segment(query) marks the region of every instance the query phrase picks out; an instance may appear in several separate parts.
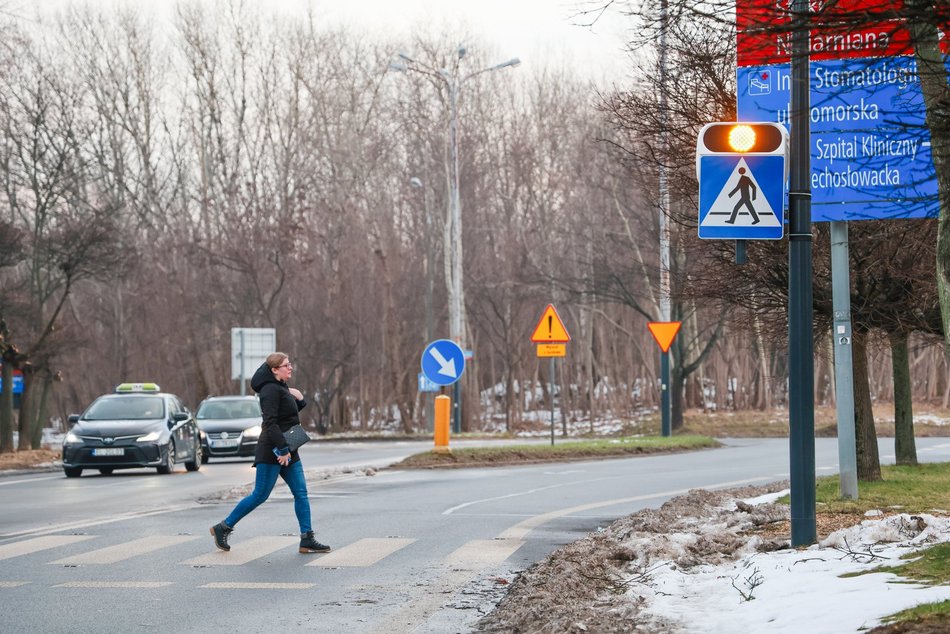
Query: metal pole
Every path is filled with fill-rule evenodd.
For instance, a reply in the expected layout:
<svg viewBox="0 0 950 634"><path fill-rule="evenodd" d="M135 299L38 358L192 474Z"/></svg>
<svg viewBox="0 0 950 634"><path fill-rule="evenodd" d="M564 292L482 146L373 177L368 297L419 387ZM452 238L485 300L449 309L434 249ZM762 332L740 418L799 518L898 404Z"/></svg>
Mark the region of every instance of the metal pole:
<svg viewBox="0 0 950 634"><path fill-rule="evenodd" d="M810 99L809 32L807 27L809 16L808 0L793 0L792 10L796 25L793 34L791 73L789 231L789 387L791 514L791 545L795 547L816 542L814 423L814 393L812 257L810 166L810 132L809 119Z"/></svg>
<svg viewBox="0 0 950 634"><path fill-rule="evenodd" d="M241 397L242 396L246 395L246 388L245 381L246 377L245 358L245 331L242 327L240 331L240 341L241 345L240 350L241 362L240 383L241 381L240 390Z"/></svg>
<svg viewBox="0 0 950 634"><path fill-rule="evenodd" d="M555 443L555 402L554 389L555 379L554 375L555 371L555 361L554 357L551 357L549 367L549 384L550 406L551 443L553 447Z"/></svg>
<svg viewBox="0 0 950 634"><path fill-rule="evenodd" d="M834 321L832 333L835 364L835 382L838 440L840 492L842 498L858 499L852 357L851 336L848 222L830 222Z"/></svg>
<svg viewBox="0 0 950 634"><path fill-rule="evenodd" d="M669 385L670 377L670 353L667 351L661 353L661 408L662 412L661 419L661 433L663 437L669 437L672 435L671 430L671 402Z"/></svg>
<svg viewBox="0 0 950 634"><path fill-rule="evenodd" d="M451 260L450 269L449 308L450 338L464 349L464 311L462 268L462 243L458 146L457 96L460 85L458 74L458 66L456 65L455 75L451 80L447 79L449 91L450 121L450 164L451 168L450 187L450 227L449 231ZM461 432L461 391L458 380L454 385L453 412L453 426L456 433Z"/></svg>
<svg viewBox="0 0 950 634"><path fill-rule="evenodd" d="M424 261L426 281L424 300L425 312L425 334L424 341L426 345L432 341L434 329L433 316L433 305L434 279L432 263L433 256L432 223L431 211L425 182L417 177L412 177L409 183L414 187L422 190L422 194L425 214L426 236L425 241L426 256ZM424 403L426 430L430 432L434 431L434 401L432 392L425 392L423 396Z"/></svg>
<svg viewBox="0 0 950 634"><path fill-rule="evenodd" d="M659 238L660 256L659 287L660 321L671 322L671 247L669 217L670 200L668 182L668 171L665 160L661 159L659 173ZM661 147L665 148L669 145L667 91L668 59L667 37L668 15L668 0L661 0L661 29L659 41L661 135ZM661 380L662 384L661 405L662 436L671 436L671 402L669 390L670 382L670 361L668 352L662 352L661 357Z"/></svg>

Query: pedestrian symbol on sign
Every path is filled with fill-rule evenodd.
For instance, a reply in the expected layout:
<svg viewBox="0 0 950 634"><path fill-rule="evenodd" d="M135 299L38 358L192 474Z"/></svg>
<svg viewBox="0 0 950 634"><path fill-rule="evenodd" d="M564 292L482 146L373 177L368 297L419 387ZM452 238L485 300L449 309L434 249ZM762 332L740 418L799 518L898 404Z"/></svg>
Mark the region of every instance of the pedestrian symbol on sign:
<svg viewBox="0 0 950 634"><path fill-rule="evenodd" d="M732 226L739 227L776 227L781 233L782 217L776 214L767 196L760 195L762 190L751 168L744 157L737 159L731 170L722 172L729 175L721 184L721 188L706 213L700 220L700 229Z"/></svg>
<svg viewBox="0 0 950 634"><path fill-rule="evenodd" d="M729 197L738 192L740 193L739 201L733 209L731 216L726 222L729 224L734 224L739 210L744 206L748 207L749 213L752 217L752 224L754 225L760 222L759 218L752 203L756 199L757 191L756 186L750 177L746 176L746 168L739 168L738 172L740 176L738 183L734 189L729 193Z"/></svg>

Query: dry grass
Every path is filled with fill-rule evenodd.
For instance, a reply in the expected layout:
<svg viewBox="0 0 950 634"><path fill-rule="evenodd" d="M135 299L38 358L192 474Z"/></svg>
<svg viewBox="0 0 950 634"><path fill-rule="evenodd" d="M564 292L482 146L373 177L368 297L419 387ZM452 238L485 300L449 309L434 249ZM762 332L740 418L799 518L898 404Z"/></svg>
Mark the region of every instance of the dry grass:
<svg viewBox="0 0 950 634"><path fill-rule="evenodd" d="M34 468L40 466L60 461L62 453L58 450L42 449L36 450L27 450L17 451L10 453L0 453L0 471Z"/></svg>

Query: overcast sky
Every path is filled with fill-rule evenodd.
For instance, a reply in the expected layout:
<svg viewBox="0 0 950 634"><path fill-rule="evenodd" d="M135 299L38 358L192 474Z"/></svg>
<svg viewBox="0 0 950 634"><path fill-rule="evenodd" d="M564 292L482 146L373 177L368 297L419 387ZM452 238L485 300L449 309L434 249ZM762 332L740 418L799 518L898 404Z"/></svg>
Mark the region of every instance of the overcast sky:
<svg viewBox="0 0 950 634"><path fill-rule="evenodd" d="M592 28L576 25L585 18L577 16L579 7L585 5L585 0L244 0L251 5L258 5L265 11L278 10L283 13L303 13L308 4L312 4L318 17L323 17L332 24L347 25L381 39L406 38L420 28L432 32L471 33L475 41L466 43L470 48L481 43L487 50L483 52L499 62L518 56L526 70L544 66L546 61L555 66L565 65L584 77L601 82L621 82L626 76L627 57L623 50L623 33L630 19L609 12ZM132 6L167 14L176 0L84 0L102 6ZM61 7L74 0L13 0L24 7Z"/></svg>

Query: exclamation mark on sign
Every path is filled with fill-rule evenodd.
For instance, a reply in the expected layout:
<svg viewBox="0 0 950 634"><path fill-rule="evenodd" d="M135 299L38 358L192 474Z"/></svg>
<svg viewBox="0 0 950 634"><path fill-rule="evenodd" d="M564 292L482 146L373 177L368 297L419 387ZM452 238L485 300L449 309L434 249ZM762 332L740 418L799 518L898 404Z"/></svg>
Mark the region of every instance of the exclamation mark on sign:
<svg viewBox="0 0 950 634"><path fill-rule="evenodd" d="M553 338L553 332L552 334L553 324L553 316L549 314L548 319L548 333L549 331L548 337L549 339Z"/></svg>

